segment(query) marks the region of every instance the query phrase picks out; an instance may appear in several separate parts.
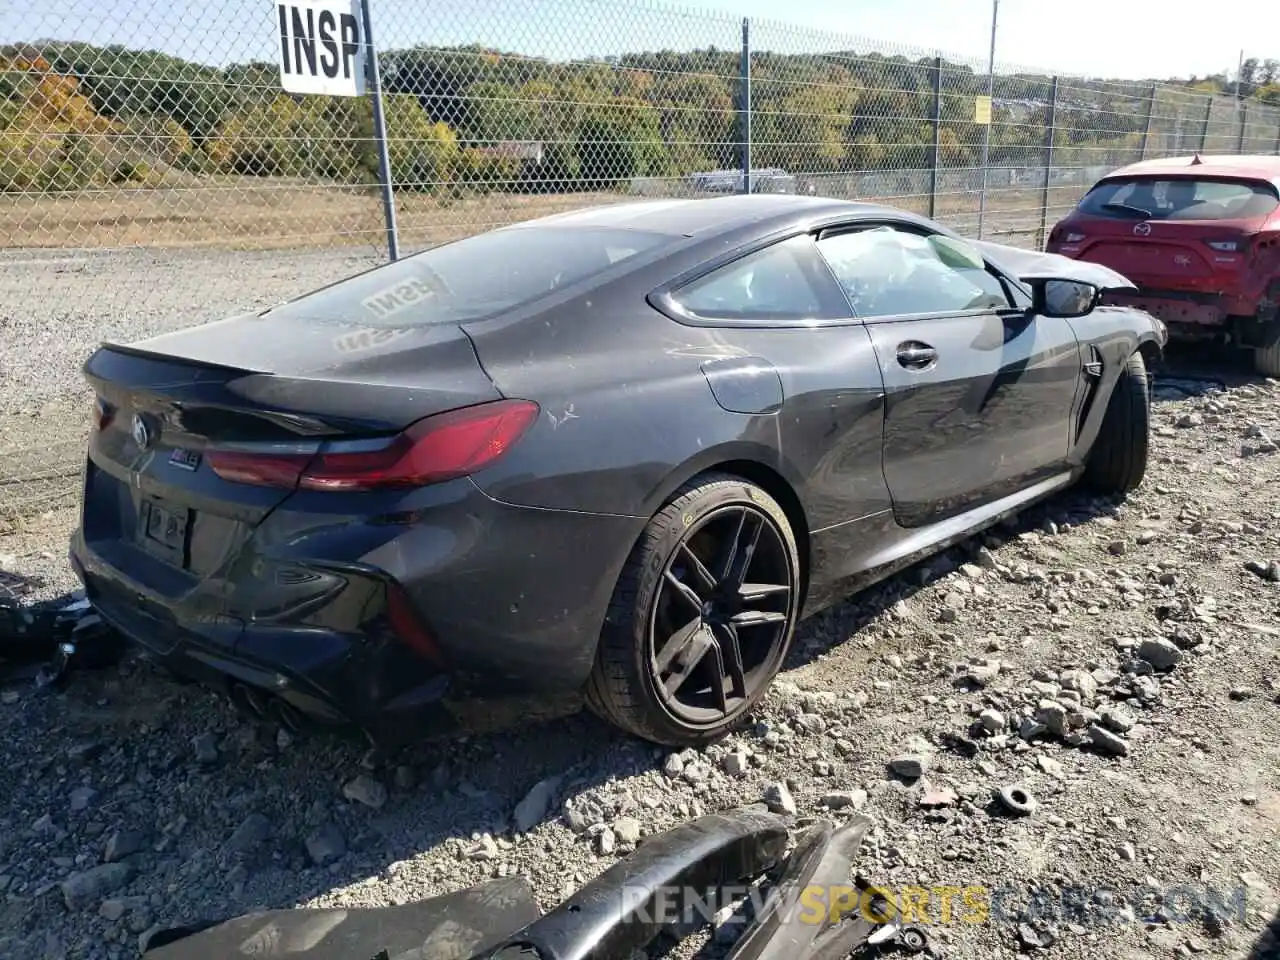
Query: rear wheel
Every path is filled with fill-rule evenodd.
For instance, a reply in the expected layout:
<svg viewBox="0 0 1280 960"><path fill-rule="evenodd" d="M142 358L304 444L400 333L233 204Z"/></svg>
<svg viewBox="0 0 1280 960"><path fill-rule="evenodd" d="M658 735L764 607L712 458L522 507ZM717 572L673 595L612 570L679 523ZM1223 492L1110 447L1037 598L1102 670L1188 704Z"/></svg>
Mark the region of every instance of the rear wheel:
<svg viewBox="0 0 1280 960"><path fill-rule="evenodd" d="M650 522L622 572L603 629L597 659L587 690L588 705L600 716L639 737L668 746L694 746L719 739L732 730L763 695L780 668L789 647L798 614L800 573L797 544L784 510L763 489L740 478L716 474L697 479L680 490Z"/></svg>
<svg viewBox="0 0 1280 960"><path fill-rule="evenodd" d="M1089 457L1084 478L1086 485L1097 493L1108 496L1128 493L1139 486L1144 478L1149 454L1150 422L1150 384L1143 356L1135 351L1122 370L1111 395L1101 428Z"/></svg>

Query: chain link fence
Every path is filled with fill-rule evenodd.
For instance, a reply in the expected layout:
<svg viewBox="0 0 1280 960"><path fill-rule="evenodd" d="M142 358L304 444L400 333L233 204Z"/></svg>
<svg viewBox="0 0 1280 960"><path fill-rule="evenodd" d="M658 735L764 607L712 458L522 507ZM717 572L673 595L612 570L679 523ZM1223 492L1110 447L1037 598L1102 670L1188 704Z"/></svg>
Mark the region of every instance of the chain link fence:
<svg viewBox="0 0 1280 960"><path fill-rule="evenodd" d="M1123 163L1170 154L1280 152L1280 111L1264 104L1167 85L1048 75L1045 71L936 54L769 22L596 0L365 0L376 48L380 88L354 97L289 95L281 88L279 9L267 0L46 0L13 9L0 30L0 394L0 516L49 508L76 495L89 400L77 366L100 339L128 340L265 305L388 259L394 242L402 254L518 220L627 198L700 196L751 189L882 201L934 217L967 234L1035 246L1096 178ZM384 202L389 196L396 220L391 230ZM375 94L386 126L379 137Z"/></svg>

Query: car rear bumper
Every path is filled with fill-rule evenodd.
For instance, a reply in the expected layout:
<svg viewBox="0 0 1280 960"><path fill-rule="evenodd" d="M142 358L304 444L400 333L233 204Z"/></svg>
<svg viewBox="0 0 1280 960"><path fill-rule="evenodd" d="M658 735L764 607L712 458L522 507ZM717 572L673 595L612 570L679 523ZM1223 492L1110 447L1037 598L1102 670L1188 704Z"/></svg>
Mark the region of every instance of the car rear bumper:
<svg viewBox="0 0 1280 960"><path fill-rule="evenodd" d="M1234 304L1234 299L1215 295L1182 293L1174 291L1146 290L1133 294L1110 292L1106 295L1106 303L1141 309L1151 314L1167 324L1176 325L1190 324L1207 327L1215 327L1225 325L1232 314L1231 308Z"/></svg>
<svg viewBox="0 0 1280 960"><path fill-rule="evenodd" d="M1248 317L1256 315L1266 304L1265 298L1251 297L1231 292L1203 292L1141 285L1139 292L1131 293L1116 291L1107 293L1107 302L1143 309L1168 323L1222 326L1234 317Z"/></svg>
<svg viewBox="0 0 1280 960"><path fill-rule="evenodd" d="M173 609L158 609L141 596L132 593L120 573L86 545L79 530L73 536L70 554L72 566L84 585L87 597L105 620L172 672L228 696L238 708L255 719L272 720L296 731L308 726L358 729L380 743L446 734L458 728L458 719L448 704L454 677L424 665L415 666L406 689L389 702L355 680L359 676L384 674L391 660L403 667L404 656L376 645L371 648L365 638L305 630L310 654L302 663L271 655L273 643L262 643L261 631L246 627L242 621L227 617L200 620Z"/></svg>
<svg viewBox="0 0 1280 960"><path fill-rule="evenodd" d="M270 710L286 727L296 720L356 728L380 743L405 743L462 729L470 731L503 726L526 716L558 712L577 699L594 659L596 641L618 572L643 520L509 506L491 499L466 480L411 521L318 514L307 509L315 500L291 498L256 530L221 576L203 580L185 594L162 594L133 579L141 563L128 543L85 539L83 522L70 541L71 562L101 616L171 670L233 696L238 706ZM393 592L418 628L418 642L407 643L393 613Z"/></svg>

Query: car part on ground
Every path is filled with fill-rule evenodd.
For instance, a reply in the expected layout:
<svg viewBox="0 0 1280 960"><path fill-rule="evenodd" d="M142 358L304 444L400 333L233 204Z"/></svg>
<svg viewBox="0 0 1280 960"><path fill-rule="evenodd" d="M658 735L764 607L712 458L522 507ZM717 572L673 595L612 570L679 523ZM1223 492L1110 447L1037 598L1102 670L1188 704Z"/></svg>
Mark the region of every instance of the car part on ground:
<svg viewBox="0 0 1280 960"><path fill-rule="evenodd" d="M699 817L656 835L545 914L540 913L527 880L521 877L501 879L414 903L387 908L274 910L154 932L142 952L150 960L219 960L245 952L264 958L289 956L304 960L605 960L628 960L664 933L679 937L712 921L695 915L700 905L717 904L781 867L781 875L761 898L762 908L747 920L727 960L844 960L864 949L895 945L915 954L930 949L923 929L903 925L890 898L852 876L854 862L870 821L859 815L840 827L820 820L801 835L791 855L787 855L788 820L756 808L742 808ZM820 888L825 895L845 897L817 918L799 906L802 893Z"/></svg>
<svg viewBox="0 0 1280 960"><path fill-rule="evenodd" d="M440 957L461 960L485 951L540 915L539 907L527 878L513 877L488 881L468 888L394 907L329 909L303 908L255 912L230 919L161 930L152 934L142 950L147 960L219 960L248 955L261 958L290 957L299 960L370 960L384 953L392 960L433 960Z"/></svg>
<svg viewBox="0 0 1280 960"><path fill-rule="evenodd" d="M761 195L611 205L492 230L358 275L269 310L128 345L103 345L84 366L97 395L72 562L100 616L177 673L213 684L245 710L286 724L353 727L388 745L583 700L620 727L668 746L720 739L747 714L782 665L797 621L1086 478L1101 493L1124 494L1141 480L1149 426L1129 394L1128 368L1161 355L1162 328L1142 311L1094 308L1100 291L1120 281L1093 265L969 244L927 219L889 208L799 196Z"/></svg>
<svg viewBox="0 0 1280 960"><path fill-rule="evenodd" d="M839 828L827 821L819 821L800 837L783 873L761 911L756 914L726 956L726 960L844 960L864 944L890 941L901 934L893 901L866 882L851 877L853 863L871 820L857 815ZM815 918L798 906L809 892L817 891L822 916ZM915 934L907 936L907 943L915 943Z"/></svg>
<svg viewBox="0 0 1280 960"><path fill-rule="evenodd" d="M1006 811L1018 816L1028 816L1033 813L1037 807L1037 802L1033 795L1025 786L1015 784L1002 787L997 793L997 798Z"/></svg>
<svg viewBox="0 0 1280 960"><path fill-rule="evenodd" d="M115 664L125 652L127 644L125 637L108 626L97 614L81 592L70 596L33 603L22 602L16 597L0 597L0 666L7 670L35 668L34 680L39 687L61 686L73 668L94 669Z"/></svg>
<svg viewBox="0 0 1280 960"><path fill-rule="evenodd" d="M707 815L645 840L633 854L613 865L544 916L515 932L504 942L484 954L486 960L624 960L653 941L664 930L685 922L684 910L671 910L672 900L683 901L691 891L701 895L748 881L775 867L783 859L788 837L786 821L777 815L749 809Z"/></svg>
<svg viewBox="0 0 1280 960"><path fill-rule="evenodd" d="M1047 239L1048 251L1113 268L1133 280L1138 289L1112 292L1110 303L1144 309L1172 326L1178 339L1215 338L1254 350L1255 367L1266 375L1280 375L1280 158L1264 156L1199 156L1144 161L1114 171L1096 183L1074 211L1055 226Z"/></svg>

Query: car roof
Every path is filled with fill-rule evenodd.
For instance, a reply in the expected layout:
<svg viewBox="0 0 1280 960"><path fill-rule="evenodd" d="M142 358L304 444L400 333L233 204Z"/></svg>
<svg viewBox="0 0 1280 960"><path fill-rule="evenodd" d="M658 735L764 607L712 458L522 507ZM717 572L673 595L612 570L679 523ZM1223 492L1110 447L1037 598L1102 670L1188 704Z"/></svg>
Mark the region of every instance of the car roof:
<svg viewBox="0 0 1280 960"><path fill-rule="evenodd" d="M1107 175L1103 180L1155 175L1173 178L1189 178L1209 176L1220 176L1245 179L1264 180L1280 186L1280 156L1258 155L1198 155L1142 161L1120 168Z"/></svg>
<svg viewBox="0 0 1280 960"><path fill-rule="evenodd" d="M765 230L798 221L815 220L830 216L869 217L883 215L916 219L903 211L875 204L788 194L735 194L709 198L629 201L580 209L517 223L506 229L552 226L574 228L626 229L664 234L674 237L708 237L753 225Z"/></svg>

